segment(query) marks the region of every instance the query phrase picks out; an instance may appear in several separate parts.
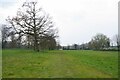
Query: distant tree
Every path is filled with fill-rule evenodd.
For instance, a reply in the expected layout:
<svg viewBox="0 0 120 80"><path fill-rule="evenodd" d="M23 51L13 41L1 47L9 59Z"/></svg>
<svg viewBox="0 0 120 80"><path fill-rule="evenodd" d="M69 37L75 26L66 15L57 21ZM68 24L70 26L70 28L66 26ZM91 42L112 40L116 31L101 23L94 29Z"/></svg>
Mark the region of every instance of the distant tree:
<svg viewBox="0 0 120 80"><path fill-rule="evenodd" d="M53 22L50 16L44 12L41 8L37 9L37 2L25 2L22 7L22 9L20 9L17 11L17 15L16 16L12 18L8 17L7 21L14 27L17 33L22 35L27 36L28 44L29 47L31 43L30 40L31 38L32 40L33 46L35 51L39 51L40 47L43 47L39 44L43 41L40 41L43 39L40 39L46 36L47 35L52 36L54 37L51 37L55 39L56 35L52 35L57 33L56 32L54 28L52 27L54 27Z"/></svg>
<svg viewBox="0 0 120 80"><path fill-rule="evenodd" d="M85 43L82 43L81 46L81 47L84 51L85 47Z"/></svg>
<svg viewBox="0 0 120 80"><path fill-rule="evenodd" d="M110 39L105 35L100 33L96 35L91 39L91 42L90 40L89 44L93 49L99 50L104 48L108 48L110 45Z"/></svg>
<svg viewBox="0 0 120 80"><path fill-rule="evenodd" d="M10 31L11 27L7 27L9 26L2 24L4 25L1 25L2 38L2 48L6 48L7 46L8 40L9 35L10 37Z"/></svg>
<svg viewBox="0 0 120 80"><path fill-rule="evenodd" d="M67 50L70 50L70 45L67 45Z"/></svg>
<svg viewBox="0 0 120 80"><path fill-rule="evenodd" d="M43 50L47 49L48 50L52 50L56 49L56 45L57 46L55 38L54 38L51 36L45 35L47 36L43 36L41 39L40 43L38 44L42 45L38 47L41 48Z"/></svg>
<svg viewBox="0 0 120 80"><path fill-rule="evenodd" d="M92 49L92 41L88 42L88 48L91 49Z"/></svg>
<svg viewBox="0 0 120 80"><path fill-rule="evenodd" d="M56 50L62 49L62 47L58 42L56 48L58 49Z"/></svg>
<svg viewBox="0 0 120 80"><path fill-rule="evenodd" d="M16 48L17 46L17 40L15 36L15 32L13 31L11 31L9 35L10 35L9 38L10 36L9 47L10 48Z"/></svg>
<svg viewBox="0 0 120 80"><path fill-rule="evenodd" d="M116 34L115 36L114 34L114 41L116 42L118 50L120 50L120 35Z"/></svg>
<svg viewBox="0 0 120 80"><path fill-rule="evenodd" d="M76 51L78 49L78 45L76 44L73 45L75 49Z"/></svg>

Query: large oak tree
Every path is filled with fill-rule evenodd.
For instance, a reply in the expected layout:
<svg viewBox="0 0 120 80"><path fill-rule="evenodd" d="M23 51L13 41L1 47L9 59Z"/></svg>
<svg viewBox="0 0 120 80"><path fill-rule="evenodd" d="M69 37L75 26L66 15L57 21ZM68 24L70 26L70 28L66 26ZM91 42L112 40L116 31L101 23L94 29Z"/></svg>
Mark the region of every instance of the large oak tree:
<svg viewBox="0 0 120 80"><path fill-rule="evenodd" d="M17 15L16 16L11 18L9 16L7 20L12 26L13 26L17 33L17 34L26 36L28 41L28 46L30 43L29 44L30 40L29 42L30 39L28 39L32 37L33 44L35 52L36 51L38 51L43 48L41 48L42 46L40 44L44 37L47 39L46 37L52 36L52 38L55 38L56 36L56 29L54 27L52 19L42 8L37 8L37 2L25 2L24 4L23 2L22 8L17 11Z"/></svg>

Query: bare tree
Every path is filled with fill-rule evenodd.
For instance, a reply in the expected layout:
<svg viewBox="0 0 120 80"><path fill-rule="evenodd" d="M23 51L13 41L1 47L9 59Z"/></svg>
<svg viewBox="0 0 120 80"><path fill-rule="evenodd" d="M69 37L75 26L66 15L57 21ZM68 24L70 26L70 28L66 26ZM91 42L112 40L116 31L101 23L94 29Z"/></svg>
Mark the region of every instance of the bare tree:
<svg viewBox="0 0 120 80"><path fill-rule="evenodd" d="M120 50L120 35L116 34L115 36L114 34L114 40L117 45L118 50Z"/></svg>
<svg viewBox="0 0 120 80"><path fill-rule="evenodd" d="M11 27L9 27L6 25L1 25L2 38L2 48L6 48L8 38L10 34L10 31Z"/></svg>
<svg viewBox="0 0 120 80"><path fill-rule="evenodd" d="M28 41L31 35L32 36L34 44L34 49L35 51L39 51L39 49L41 38L42 38L47 35L51 35L56 33L52 32L54 31L52 19L49 15L44 12L41 8L37 9L37 2L26 2L22 5L22 9L19 9L16 16L12 18L8 17L7 21L13 26L18 34L22 34L27 35ZM29 42L28 45L30 44Z"/></svg>

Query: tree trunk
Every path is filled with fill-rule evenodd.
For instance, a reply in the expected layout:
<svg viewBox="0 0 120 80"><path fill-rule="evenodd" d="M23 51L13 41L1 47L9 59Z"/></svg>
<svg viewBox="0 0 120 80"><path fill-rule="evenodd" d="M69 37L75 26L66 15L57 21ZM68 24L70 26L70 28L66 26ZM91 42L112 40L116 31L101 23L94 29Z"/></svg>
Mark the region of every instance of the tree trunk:
<svg viewBox="0 0 120 80"><path fill-rule="evenodd" d="M33 7L33 13L34 11L33 15L33 19L34 27L34 40L35 38L34 43L35 51L39 52L38 41L38 37L36 27L36 22L35 15L36 17L35 8L35 3Z"/></svg>
<svg viewBox="0 0 120 80"><path fill-rule="evenodd" d="M34 39L35 37L34 44L34 49L35 51L39 52L38 42L37 37L37 35L35 35Z"/></svg>

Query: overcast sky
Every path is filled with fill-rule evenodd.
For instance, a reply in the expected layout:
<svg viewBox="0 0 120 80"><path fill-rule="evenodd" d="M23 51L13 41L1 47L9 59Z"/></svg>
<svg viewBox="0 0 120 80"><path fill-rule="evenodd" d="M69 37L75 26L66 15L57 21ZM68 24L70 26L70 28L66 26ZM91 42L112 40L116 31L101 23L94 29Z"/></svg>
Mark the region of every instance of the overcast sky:
<svg viewBox="0 0 120 80"><path fill-rule="evenodd" d="M97 34L95 33L102 33L106 35L111 38L116 34L118 33L118 1L120 0L31 0L34 1L38 1L39 7L41 7L48 13L52 16L55 23L55 26L58 28L59 32L59 40L61 45L65 45L77 43L78 44L84 43L90 41L93 36ZM14 16L16 13L17 9L21 7L22 3L25 1L32 1L30 0L0 0L0 24L6 23L5 22L5 18L6 20L7 16Z"/></svg>

